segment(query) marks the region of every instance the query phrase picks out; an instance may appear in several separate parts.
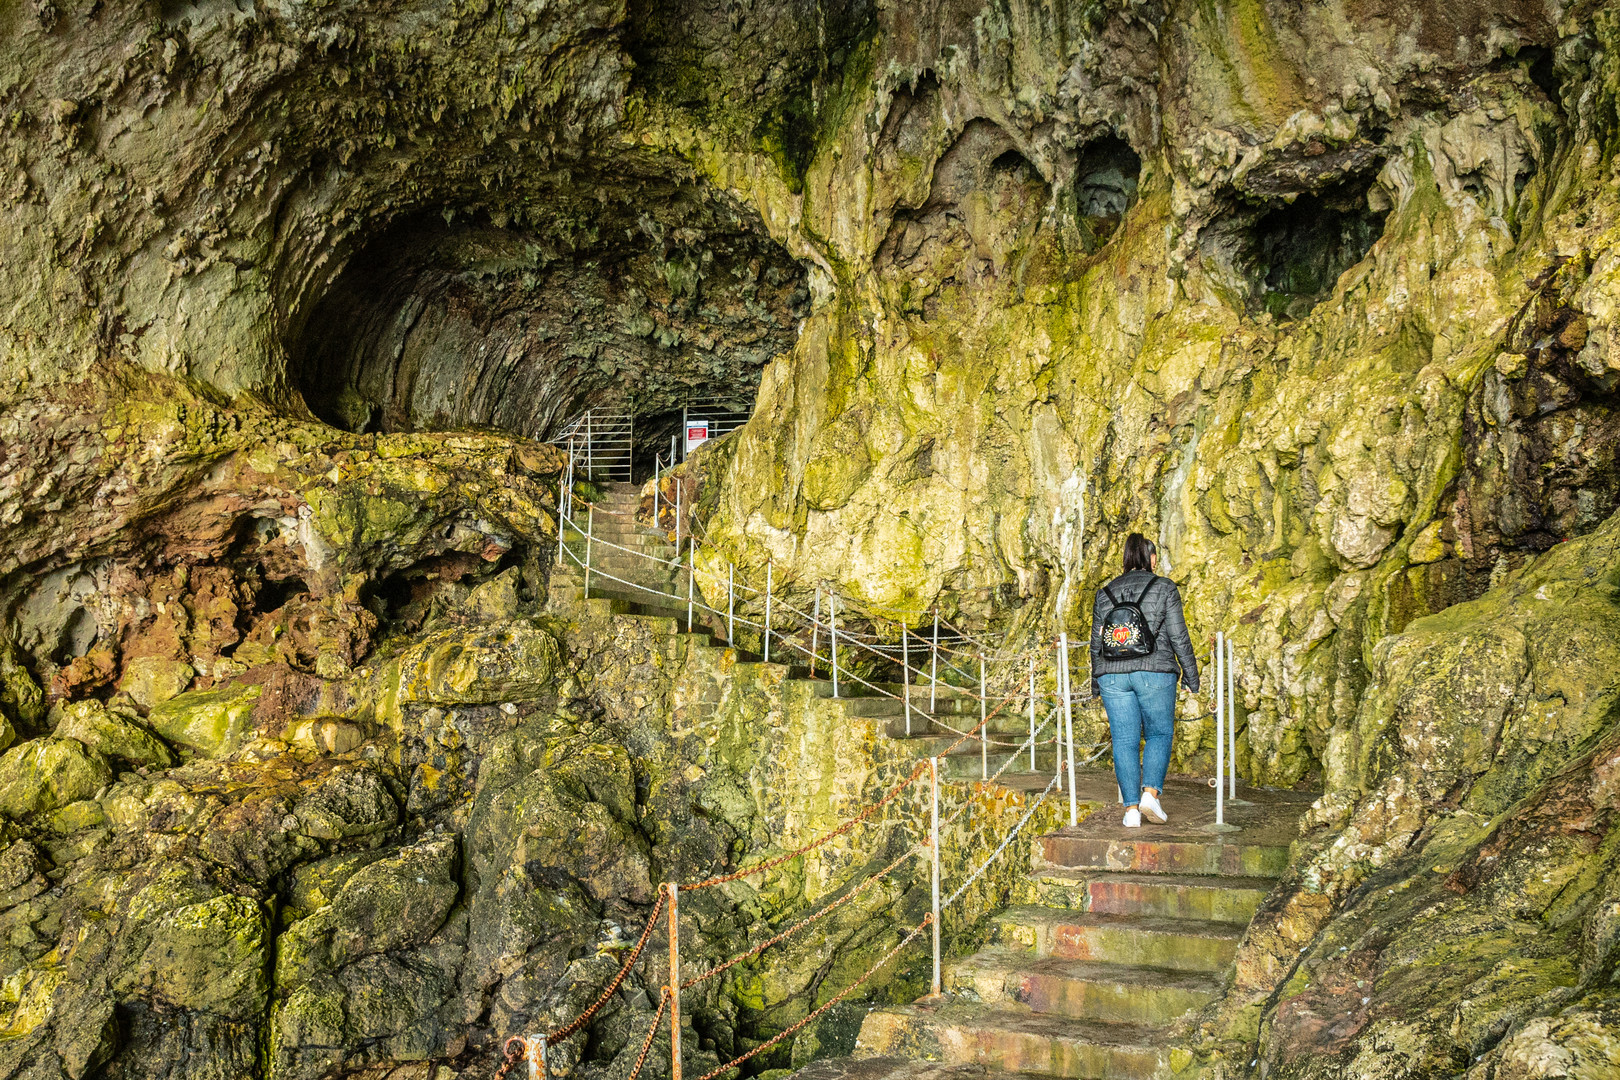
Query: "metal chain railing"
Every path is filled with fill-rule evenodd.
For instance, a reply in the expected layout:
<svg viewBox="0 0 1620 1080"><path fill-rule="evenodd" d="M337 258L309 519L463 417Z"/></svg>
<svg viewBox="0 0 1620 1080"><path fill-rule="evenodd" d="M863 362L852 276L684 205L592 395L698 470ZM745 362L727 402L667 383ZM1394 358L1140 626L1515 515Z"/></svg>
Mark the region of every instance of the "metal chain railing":
<svg viewBox="0 0 1620 1080"><path fill-rule="evenodd" d="M989 723L1020 695L1016 690L1003 693L992 709L985 643L964 634L960 637L982 648L972 655L979 661L978 692L952 686L952 693L980 702L979 724L965 732L950 726L929 711L929 723L959 736L943 752L919 761L876 800L822 834L793 849L753 865L691 883L668 882L662 887L639 939L605 989L573 1020L547 1035L508 1039L495 1080L503 1080L520 1056L513 1046L526 1050L532 1078L545 1079L546 1050L581 1031L620 988L642 954L659 917L666 915L669 938L669 982L662 987L658 1009L644 1038L628 1080L639 1078L666 1011L670 1014L671 1080L681 1080L680 992L720 976L832 915L925 850L931 862L931 911L853 982L792 1026L697 1079L713 1080L788 1039L854 992L926 930L933 928L933 993L940 994L940 919L1012 844L1068 775L1069 825L1077 824L1073 703L1086 698L1072 692L1067 634L1060 634L1056 643L1018 652L996 652L995 661L1020 661L1020 678L1027 676L1029 734L1020 744L991 739ZM865 823L919 780L926 770L930 776L929 836L828 903L731 958L683 981L679 970L678 894L718 886L767 872L813 852ZM954 823L974 801L970 793L942 823L939 814L939 765L965 743L977 741L984 761L982 785L997 781L1027 748L1034 772L1037 746L1056 744L1058 753L1052 777L990 854L942 902L940 828ZM1237 721L1231 710L1234 691L1230 642L1217 642L1217 745L1219 754L1223 716L1230 716L1234 741ZM1056 653L1056 702L1037 726L1035 668L1038 657ZM902 627L903 685L899 696L858 676L848 675L880 695L905 698L909 734L913 669L904 654L909 646L909 628ZM585 570L587 594L592 573L665 598L681 599L591 567L590 547L595 538L588 522L585 532L586 552L583 563L574 552L566 553ZM814 637L822 628L818 613L812 616L782 604L809 622L813 637L809 650L783 634L779 641L819 661ZM832 653L835 697L838 690L836 594L830 594L827 628ZM568 489L560 506L559 561L564 557L564 523L571 523L571 465ZM723 613L693 596L694 568L688 564L688 621L697 607L717 616ZM993 775L989 772L987 753L991 742L1014 749ZM937 693L938 630L930 643L930 693ZM733 599L728 599L728 630L738 621L764 629L767 651L773 630L737 617ZM852 634L843 640L887 659L885 644L859 641ZM608 546L667 565L680 565L619 545ZM1097 751L1085 763L1095 760L1109 744L1090 743L1084 748ZM735 576L728 572L728 598L735 598ZM1045 740L1039 737L1055 720L1058 731ZM765 610L770 613L772 596L768 579ZM1220 763L1217 770L1218 801L1222 790ZM1236 794L1235 765L1231 791ZM603 508L588 506L590 515Z"/></svg>

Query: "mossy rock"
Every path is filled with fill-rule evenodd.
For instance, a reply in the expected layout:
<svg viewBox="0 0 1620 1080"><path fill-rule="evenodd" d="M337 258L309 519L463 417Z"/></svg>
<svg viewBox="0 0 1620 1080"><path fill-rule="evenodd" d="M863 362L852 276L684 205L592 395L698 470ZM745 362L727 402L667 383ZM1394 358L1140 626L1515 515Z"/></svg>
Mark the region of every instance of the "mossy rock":
<svg viewBox="0 0 1620 1080"><path fill-rule="evenodd" d="M532 699L549 689L558 666L559 650L556 640L546 629L522 620L470 635L465 631L447 631L436 634L401 658L401 700L453 704L485 704Z"/></svg>
<svg viewBox="0 0 1620 1080"><path fill-rule="evenodd" d="M278 988L291 989L364 956L404 948L424 942L440 927L460 893L456 877L457 847L454 840L436 840L409 848L359 869L345 880L330 904L294 924L278 941L275 981Z"/></svg>
<svg viewBox="0 0 1620 1080"><path fill-rule="evenodd" d="M47 737L29 741L6 752L0 759L0 812L15 818L52 811L95 795L113 780L113 771L105 758L75 739Z"/></svg>
<svg viewBox="0 0 1620 1080"><path fill-rule="evenodd" d="M225 894L169 910L151 924L151 937L134 970L125 977L123 988L176 1007L244 1019L258 1015L265 1007L267 994L266 961L269 925L261 904L249 897Z"/></svg>
<svg viewBox="0 0 1620 1080"><path fill-rule="evenodd" d="M76 739L87 747L109 758L120 759L136 766L153 766L165 769L174 765L174 755L164 742L130 715L109 709L97 701L73 702L63 709L55 727L55 737Z"/></svg>
<svg viewBox="0 0 1620 1080"><path fill-rule="evenodd" d="M147 710L182 693L190 683L195 673L193 668L184 661L154 657L139 657L126 662L118 686L143 708Z"/></svg>
<svg viewBox="0 0 1620 1080"><path fill-rule="evenodd" d="M252 731L251 714L262 692L260 686L230 686L223 689L185 693L159 704L148 715L149 724L165 739L179 747L183 756L193 756L212 759L227 756L246 742Z"/></svg>

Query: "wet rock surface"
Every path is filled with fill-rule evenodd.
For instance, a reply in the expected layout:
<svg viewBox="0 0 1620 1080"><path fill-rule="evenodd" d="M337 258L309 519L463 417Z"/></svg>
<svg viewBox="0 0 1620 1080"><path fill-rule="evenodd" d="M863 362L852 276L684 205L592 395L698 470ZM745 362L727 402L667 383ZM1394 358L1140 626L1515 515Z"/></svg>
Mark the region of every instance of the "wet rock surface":
<svg viewBox="0 0 1620 1080"><path fill-rule="evenodd" d="M1021 641L1074 631L1132 528L1156 537L1200 639L1222 628L1238 642L1241 773L1249 783L1326 789L1237 955L1231 989L1183 1029L1167 1060L1178 1077L1605 1077L1615 1070L1614 688L1620 267L1614 5L1253 3L953 4L50 3L0 13L0 1069L41 1079L488 1075L504 1035L559 1023L596 996L663 879L701 875L811 837L910 766L880 729L805 697L784 674L611 612L544 610L562 458L533 439L588 402L640 411L655 442L693 388L757 407L748 427L686 462L677 481L701 531L700 576L759 581L768 562L789 602L835 581L868 629L921 624L930 608ZM795 1022L920 918L924 892L910 866L806 943L694 993L690 1065L704 1070ZM899 804L881 834L765 880L693 898L692 958L719 959L901 852ZM552 1060L558 1073L622 1080L665 978L655 963ZM850 1048L854 1005L757 1064L783 1068ZM1008 795L947 848L967 861L1022 804ZM1214 731L1196 719L1179 728L1175 768L1208 771ZM922 976L903 964L868 987L872 1001L910 997ZM1019 897L1010 873L969 897L977 914Z"/></svg>

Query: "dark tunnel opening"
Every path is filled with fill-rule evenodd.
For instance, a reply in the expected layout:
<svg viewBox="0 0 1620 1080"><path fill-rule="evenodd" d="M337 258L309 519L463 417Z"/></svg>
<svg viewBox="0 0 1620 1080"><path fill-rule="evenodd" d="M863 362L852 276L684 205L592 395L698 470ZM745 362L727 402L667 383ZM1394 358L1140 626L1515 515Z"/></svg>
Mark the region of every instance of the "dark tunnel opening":
<svg viewBox="0 0 1620 1080"><path fill-rule="evenodd" d="M595 192L592 217L526 229L487 220L453 221L428 213L397 220L362 246L315 305L290 351L297 386L312 413L334 426L357 432L492 429L541 440L553 438L585 411L629 417L633 426L632 479L644 479L680 429L683 409L693 402L722 402L751 413L763 366L792 346L809 301L803 268L769 236L757 215L699 183L643 182L633 192Z"/></svg>

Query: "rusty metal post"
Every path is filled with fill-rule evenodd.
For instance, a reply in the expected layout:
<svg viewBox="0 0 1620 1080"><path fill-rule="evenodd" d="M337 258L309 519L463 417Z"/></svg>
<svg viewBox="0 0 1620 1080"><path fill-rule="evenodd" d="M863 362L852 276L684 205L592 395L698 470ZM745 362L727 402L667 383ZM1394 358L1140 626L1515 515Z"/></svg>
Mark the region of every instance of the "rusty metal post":
<svg viewBox="0 0 1620 1080"><path fill-rule="evenodd" d="M930 838L931 860L932 932L932 947L933 959L931 991L936 997L942 993L941 970L941 943L940 920L941 862L938 797L938 775L939 757L930 757Z"/></svg>
<svg viewBox="0 0 1620 1080"><path fill-rule="evenodd" d="M773 563L768 561L767 566L767 581L765 595L765 603L763 637L763 658L766 663L770 663L770 649L773 579Z"/></svg>
<svg viewBox="0 0 1620 1080"><path fill-rule="evenodd" d="M666 884L668 900L669 984L671 1031L671 1080L681 1080L682 1072L681 1049L680 990L678 932L678 898L679 888L677 882L671 881Z"/></svg>

